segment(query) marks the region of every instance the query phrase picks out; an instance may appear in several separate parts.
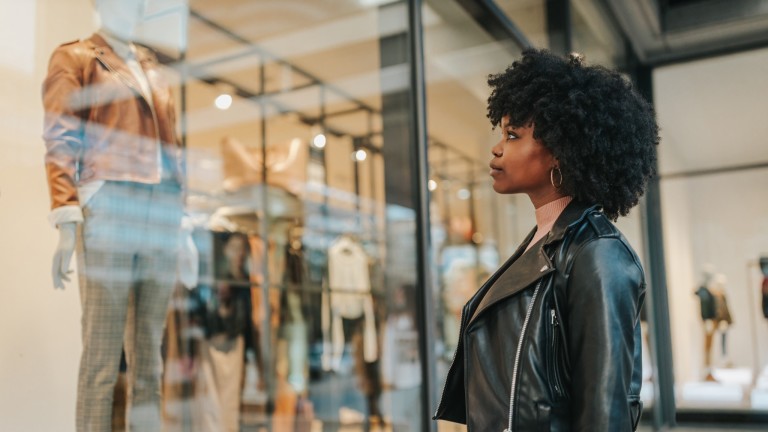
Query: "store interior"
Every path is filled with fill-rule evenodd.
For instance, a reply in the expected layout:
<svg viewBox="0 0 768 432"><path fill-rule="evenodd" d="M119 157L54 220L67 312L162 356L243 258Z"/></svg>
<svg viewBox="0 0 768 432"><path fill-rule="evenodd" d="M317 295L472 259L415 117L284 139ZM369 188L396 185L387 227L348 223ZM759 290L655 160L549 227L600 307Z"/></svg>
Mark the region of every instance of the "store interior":
<svg viewBox="0 0 768 432"><path fill-rule="evenodd" d="M768 224L763 187L767 181L764 135L768 131L761 115L768 107L760 94L766 87L764 71L768 70L767 50L760 49L659 68L654 71L654 94L664 145L659 148L663 220L675 372L677 406L682 409L763 411L767 408L768 346L764 342L768 336L768 323L763 308L765 292L765 258L768 253Z"/></svg>
<svg viewBox="0 0 768 432"><path fill-rule="evenodd" d="M186 150L188 188L186 206L198 255L194 287L176 287L168 316L164 348L164 413L169 430L224 430L234 424L242 430L418 430L425 413L416 290L431 288L436 382L442 383L455 348L459 307L535 225L533 209L525 197L498 196L491 190L487 172L489 148L498 138L485 117L486 75L504 69L520 48L491 36L458 2L424 1L423 24L432 287L416 287L415 218L411 209L393 203L389 185L408 168L395 163L383 134L386 121L407 114L391 107L389 98L409 92L409 64L396 59L404 53L388 43L409 30L405 3L353 1L161 1L153 2L140 41L155 49L176 94L178 125ZM765 287L768 229L762 185L766 185L764 99L765 49L656 69L653 91L664 143L660 150L662 207L677 404L681 409L768 411L768 292ZM7 101L0 103L8 133L0 137L2 196L17 211L0 213L0 222L20 229L4 232L3 262L15 262L17 254L42 258L23 262L3 274L3 285L12 287L0 315L16 324L5 326L2 381L19 390L0 405L24 407L3 420L7 430L27 430L30 418L44 431L73 423L75 391L80 342L77 285L71 283L64 292L51 293L48 252L56 246L55 232L46 223L48 204L42 163L40 87L51 51L59 44L87 36L99 27L88 0L62 2L39 0L16 11L5 38L23 39L14 49L15 62L0 63ZM534 44L548 45L543 1L499 2ZM611 30L593 32L606 17L588 1L574 1L575 35L585 45L597 46L615 37ZM644 203L617 224L646 264ZM701 286L726 298L730 317L702 319ZM335 257L358 266L360 282L352 290L335 285L331 269ZM648 355L644 362L643 397L649 410L653 408L655 372ZM621 63L624 52L593 51L594 62ZM125 403L118 385L115 404ZM646 334L647 353L653 340Z"/></svg>

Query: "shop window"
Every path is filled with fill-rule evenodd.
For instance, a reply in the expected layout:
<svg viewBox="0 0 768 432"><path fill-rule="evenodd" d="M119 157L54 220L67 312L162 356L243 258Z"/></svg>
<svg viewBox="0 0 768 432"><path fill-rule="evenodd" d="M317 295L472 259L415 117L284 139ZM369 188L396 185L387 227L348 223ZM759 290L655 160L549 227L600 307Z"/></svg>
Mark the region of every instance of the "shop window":
<svg viewBox="0 0 768 432"><path fill-rule="evenodd" d="M768 184L768 155L764 141L766 127L760 116L768 107L761 95L767 90L764 75L766 50L757 50L661 68L654 72L654 94L661 128L660 163L663 229L673 348L676 398L678 411L742 411L765 412L768 408L768 369L767 318L763 307L766 296L765 268L768 245L764 184ZM714 127L723 133L710 134Z"/></svg>

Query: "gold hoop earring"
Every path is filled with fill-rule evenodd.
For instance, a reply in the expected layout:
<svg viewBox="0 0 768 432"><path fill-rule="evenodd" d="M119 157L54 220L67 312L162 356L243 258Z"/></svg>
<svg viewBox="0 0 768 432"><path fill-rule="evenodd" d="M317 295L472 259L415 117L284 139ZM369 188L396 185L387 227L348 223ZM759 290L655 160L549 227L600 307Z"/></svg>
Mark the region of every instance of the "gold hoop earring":
<svg viewBox="0 0 768 432"><path fill-rule="evenodd" d="M562 185L563 181L563 176L561 171L559 167L555 165L550 171L550 180L552 185L555 189L559 189ZM554 173L556 169L559 177L559 181L556 185L555 182Z"/></svg>

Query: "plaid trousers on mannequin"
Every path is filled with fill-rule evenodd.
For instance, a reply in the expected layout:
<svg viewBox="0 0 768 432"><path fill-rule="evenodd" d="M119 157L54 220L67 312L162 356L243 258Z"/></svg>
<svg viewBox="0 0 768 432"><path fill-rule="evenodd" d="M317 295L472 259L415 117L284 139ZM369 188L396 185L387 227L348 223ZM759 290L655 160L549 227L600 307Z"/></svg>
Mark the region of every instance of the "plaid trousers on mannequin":
<svg viewBox="0 0 768 432"><path fill-rule="evenodd" d="M160 351L168 303L176 278L176 262L179 244L179 234L182 211L180 186L172 182L164 182L156 185L107 181L83 208L84 221L78 231L77 251L82 312L82 334L83 350L80 364L76 418L77 432L111 432L113 389L118 376L122 349L125 350L128 369L128 425L131 432L157 432L161 430L160 400L162 364Z"/></svg>

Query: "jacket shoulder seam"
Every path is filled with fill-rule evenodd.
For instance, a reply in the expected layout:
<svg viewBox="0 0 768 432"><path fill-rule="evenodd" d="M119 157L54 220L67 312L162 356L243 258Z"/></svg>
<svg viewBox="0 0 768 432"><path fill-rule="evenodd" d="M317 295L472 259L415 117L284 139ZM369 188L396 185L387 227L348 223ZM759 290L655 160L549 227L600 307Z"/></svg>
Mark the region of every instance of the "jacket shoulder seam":
<svg viewBox="0 0 768 432"><path fill-rule="evenodd" d="M640 272L645 275L636 255L623 238L619 234L617 231L609 235L597 236L590 238L578 245L576 250L574 251L573 256L569 261L564 273L567 278L570 274L572 268L579 256L586 247L599 240L614 240L620 243L632 259L634 264L635 264Z"/></svg>

